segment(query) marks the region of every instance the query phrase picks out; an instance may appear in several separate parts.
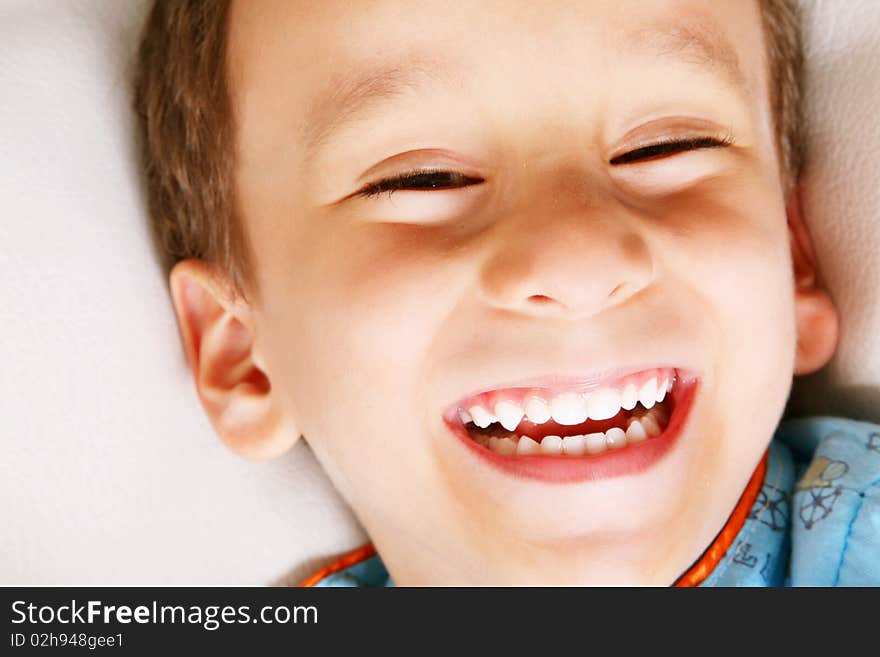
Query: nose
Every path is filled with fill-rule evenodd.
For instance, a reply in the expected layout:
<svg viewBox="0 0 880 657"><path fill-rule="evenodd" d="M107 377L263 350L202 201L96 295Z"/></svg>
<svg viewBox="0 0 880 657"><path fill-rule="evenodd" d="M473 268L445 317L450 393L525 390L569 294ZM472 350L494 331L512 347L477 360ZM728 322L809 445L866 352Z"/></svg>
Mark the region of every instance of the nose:
<svg viewBox="0 0 880 657"><path fill-rule="evenodd" d="M509 214L496 225L492 248L482 267L479 286L484 301L492 307L525 315L565 318L575 320L590 317L623 303L651 284L655 267L649 247L632 216L613 206L612 202L597 204L595 198L585 202L582 195L570 202L536 202L514 214Z"/></svg>

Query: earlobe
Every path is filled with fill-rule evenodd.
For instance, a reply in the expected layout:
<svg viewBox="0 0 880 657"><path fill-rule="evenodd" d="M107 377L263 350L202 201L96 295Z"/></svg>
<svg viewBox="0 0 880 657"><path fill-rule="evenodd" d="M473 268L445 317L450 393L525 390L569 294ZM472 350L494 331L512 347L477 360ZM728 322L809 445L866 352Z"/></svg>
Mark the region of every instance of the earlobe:
<svg viewBox="0 0 880 657"><path fill-rule="evenodd" d="M277 392L273 390L269 377L257 364L253 318L249 305L234 294L223 276L203 260L189 259L177 263L170 273L170 287L187 357L202 405L218 435L232 451L249 460L261 460L275 457L290 448L300 438L295 424L285 411Z"/></svg>
<svg viewBox="0 0 880 657"><path fill-rule="evenodd" d="M798 291L796 301L796 317L798 336L796 357L794 374L799 375L815 372L828 363L836 350L838 339L838 326L836 309L827 293L817 287L807 290Z"/></svg>
<svg viewBox="0 0 880 657"><path fill-rule="evenodd" d="M836 350L838 341L839 325L837 310L829 294L818 285L814 252L811 238L802 214L798 188L792 192L787 208L788 222L795 291L795 316L797 335L797 342L794 375L814 373L828 363Z"/></svg>

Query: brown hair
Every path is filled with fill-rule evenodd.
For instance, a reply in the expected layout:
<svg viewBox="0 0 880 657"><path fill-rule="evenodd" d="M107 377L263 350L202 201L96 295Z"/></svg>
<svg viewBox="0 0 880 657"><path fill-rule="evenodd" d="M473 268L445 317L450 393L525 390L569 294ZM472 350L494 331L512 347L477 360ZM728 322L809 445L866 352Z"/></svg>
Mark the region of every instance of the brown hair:
<svg viewBox="0 0 880 657"><path fill-rule="evenodd" d="M230 0L156 0L148 17L138 54L135 84L135 108L141 126L149 208L153 232L167 271L179 260L194 257L215 263L229 277L235 292L243 296L256 293L253 271L253 254L234 200L233 167L235 153L233 116L227 87L226 52ZM803 62L800 23L796 0L757 0L761 11L769 66L769 93L782 178L787 192L797 179L803 160L802 123L800 113L800 84Z"/></svg>
<svg viewBox="0 0 880 657"><path fill-rule="evenodd" d="M769 94L778 154L784 188L787 193L796 182L804 162L805 154L805 145L801 99L804 59L801 17L796 0L758 0L764 29L769 71Z"/></svg>

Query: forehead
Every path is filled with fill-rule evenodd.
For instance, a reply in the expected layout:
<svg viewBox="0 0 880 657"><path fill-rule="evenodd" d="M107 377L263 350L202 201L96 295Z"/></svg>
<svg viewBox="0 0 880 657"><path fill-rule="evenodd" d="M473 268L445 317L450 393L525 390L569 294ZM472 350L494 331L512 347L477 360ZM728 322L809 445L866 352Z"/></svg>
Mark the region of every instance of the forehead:
<svg viewBox="0 0 880 657"><path fill-rule="evenodd" d="M324 0L320 2L293 2L289 0L235 0L230 13L228 68L239 133L246 159L252 150L277 148L276 137L267 137L266 123L277 117L305 160L361 122L411 96L464 99L476 109L480 99L508 112L544 103L547 115L563 115L588 99L598 102L606 91L645 92L664 75L692 76L696 85L701 78L725 87L747 102L765 96L757 90L766 88L766 63L758 4L741 0L521 0L487 0L455 4L444 0Z"/></svg>

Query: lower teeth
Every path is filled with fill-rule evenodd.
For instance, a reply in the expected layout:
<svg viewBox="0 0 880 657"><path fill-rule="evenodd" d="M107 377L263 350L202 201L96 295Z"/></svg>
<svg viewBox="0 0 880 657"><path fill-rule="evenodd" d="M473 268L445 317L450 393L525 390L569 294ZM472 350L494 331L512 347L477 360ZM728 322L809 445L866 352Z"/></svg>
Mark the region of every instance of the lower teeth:
<svg viewBox="0 0 880 657"><path fill-rule="evenodd" d="M508 456L549 455L573 457L595 455L633 445L658 436L663 432L668 421L668 411L661 402L641 415L628 418L626 430L615 427L604 432L564 437L549 435L538 441L527 436L518 436L514 434L503 437L484 435L473 437L474 441L499 455Z"/></svg>

